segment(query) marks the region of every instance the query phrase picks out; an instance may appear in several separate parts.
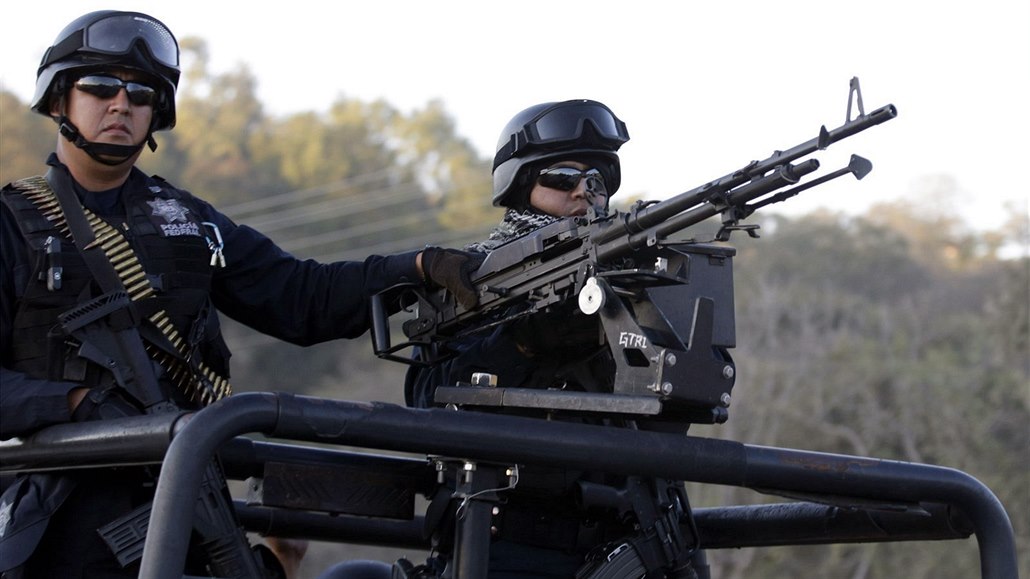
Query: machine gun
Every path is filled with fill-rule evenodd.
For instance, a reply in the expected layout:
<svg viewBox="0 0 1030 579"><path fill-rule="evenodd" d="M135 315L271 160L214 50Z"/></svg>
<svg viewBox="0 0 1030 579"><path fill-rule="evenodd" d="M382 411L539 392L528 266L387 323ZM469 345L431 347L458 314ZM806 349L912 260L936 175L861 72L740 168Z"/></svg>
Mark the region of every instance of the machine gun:
<svg viewBox="0 0 1030 579"><path fill-rule="evenodd" d="M436 390L436 402L478 406L510 406L619 414L690 423L720 423L726 421L736 369L727 351L735 345L732 269L733 248L715 242L726 242L733 231L744 231L755 238L757 226L740 223L757 209L849 173L861 180L873 168L869 161L854 154L846 167L802 183L802 179L818 170L819 160L802 158L897 116L896 108L890 104L865 114L858 79L851 79L845 124L829 131L823 125L814 138L661 202L639 202L627 212L600 213L592 210L584 217L568 217L500 246L488 255L472 278L480 300L478 306L466 310L445 289L431 294L411 286L414 317L402 323L406 342L392 346L384 293L373 298L373 348L378 357L409 363L419 363L396 352L415 345L422 349L424 363L436 363L446 354L449 343L511 321L578 303L579 314L596 317L617 365L612 392L569 392L471 386L443 386ZM715 215L721 215L722 227L710 242L672 237Z"/></svg>

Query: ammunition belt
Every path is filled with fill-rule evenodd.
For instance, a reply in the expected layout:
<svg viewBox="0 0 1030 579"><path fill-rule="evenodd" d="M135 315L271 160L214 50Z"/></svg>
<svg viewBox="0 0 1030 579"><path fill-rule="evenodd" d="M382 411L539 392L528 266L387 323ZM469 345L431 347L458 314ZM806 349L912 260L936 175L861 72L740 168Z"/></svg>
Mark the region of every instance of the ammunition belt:
<svg viewBox="0 0 1030 579"><path fill-rule="evenodd" d="M231 394L231 386L228 380L220 376L200 360L192 361L189 346L174 326L168 314L162 309L147 317L178 354L176 356L144 340L144 346L149 355L165 369L171 381L189 400L202 405L207 405ZM84 213L93 231L95 238L90 247L98 246L112 263L130 299L134 302L153 296L155 292L139 260L123 234L83 206ZM43 177L35 176L15 183L25 196L61 234L68 239L72 237L56 195Z"/></svg>

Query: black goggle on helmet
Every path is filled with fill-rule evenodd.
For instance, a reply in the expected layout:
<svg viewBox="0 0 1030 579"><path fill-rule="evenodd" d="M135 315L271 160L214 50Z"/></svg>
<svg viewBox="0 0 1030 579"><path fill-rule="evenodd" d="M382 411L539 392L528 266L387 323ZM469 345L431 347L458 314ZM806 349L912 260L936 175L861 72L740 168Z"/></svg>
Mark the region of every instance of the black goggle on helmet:
<svg viewBox="0 0 1030 579"><path fill-rule="evenodd" d="M31 109L46 116L50 116L51 99L67 90L78 77L96 71L114 68L135 70L146 75L158 94L151 131L170 129L175 125L175 93L180 74L178 45L174 36L166 26L155 18L142 13L106 10L92 12L77 18L62 30L44 56L37 71L36 87Z"/></svg>
<svg viewBox="0 0 1030 579"><path fill-rule="evenodd" d="M512 118L501 133L493 163L493 206L510 206L526 203L525 198L535 179L534 170L540 168L542 163L551 160L574 158L589 159L603 175L609 196L616 192L621 182L621 173L617 150L630 139L626 126L606 105L596 101L581 99L538 104L521 111Z"/></svg>

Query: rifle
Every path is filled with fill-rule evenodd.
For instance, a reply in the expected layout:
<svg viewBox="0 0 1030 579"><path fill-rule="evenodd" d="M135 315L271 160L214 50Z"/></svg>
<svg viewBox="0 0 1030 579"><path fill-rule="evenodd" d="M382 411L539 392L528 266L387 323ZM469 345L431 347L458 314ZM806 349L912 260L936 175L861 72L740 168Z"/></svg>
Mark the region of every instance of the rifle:
<svg viewBox="0 0 1030 579"><path fill-rule="evenodd" d="M740 223L762 206L788 199L802 191L850 173L860 180L873 168L868 160L853 154L848 166L803 183L802 179L820 169L818 159L802 159L830 145L895 117L898 110L889 104L865 114L858 78L851 79L845 124L831 130L822 125L816 137L661 202L638 202L629 211L601 214L592 210L584 217L565 218L505 244L490 252L472 278L480 303L470 310L463 307L445 290L428 292L410 285L403 289L413 317L402 324L406 342L391 346L389 320L384 303L386 292L372 297L373 349L378 357L406 363L435 364L445 357L447 344L516 319L578 303L579 313L597 317L617 365L612 392L579 393L473 386L439 387L436 402L481 406L511 406L622 414L694 423L720 423L726 420L736 370L727 350L735 346L732 274L733 248L713 242L728 242L731 232L744 231L755 238L758 226ZM713 239L706 242L672 237L718 214L723 224ZM419 361L395 353L413 345L430 354Z"/></svg>
<svg viewBox="0 0 1030 579"><path fill-rule="evenodd" d="M149 415L178 411L175 402L163 391L158 378L159 367L148 354L140 330L140 317L117 269L98 241L89 219L75 198L69 175L63 171L52 171L47 175L53 182L52 188L76 245L98 284L107 293L58 315L60 331L80 341L78 355L111 371L117 384ZM207 554L210 571L224 577L244 578L273 576L274 570L266 570L259 553L253 551L232 506L231 497L220 466L213 460L205 472L202 491L195 506L194 527L200 548ZM98 531L120 564L124 567L141 557L151 508L149 503L119 517ZM106 399L106 390L94 387L89 394L101 408L112 403ZM122 271L142 271L142 267L124 268L131 252L122 252ZM118 407L116 413L123 415L131 410ZM54 336L61 336L55 329Z"/></svg>

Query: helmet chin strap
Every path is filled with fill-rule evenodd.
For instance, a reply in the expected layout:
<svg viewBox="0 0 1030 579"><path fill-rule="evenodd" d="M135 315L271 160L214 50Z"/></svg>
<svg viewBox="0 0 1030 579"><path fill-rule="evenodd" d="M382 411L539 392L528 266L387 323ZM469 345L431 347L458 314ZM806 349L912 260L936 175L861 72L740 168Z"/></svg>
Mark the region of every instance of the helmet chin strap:
<svg viewBox="0 0 1030 579"><path fill-rule="evenodd" d="M105 165L114 166L122 164L142 149L143 145L147 144L152 151L156 150L157 144L152 135L152 131L149 131L144 141L136 145L126 145L92 142L85 139L77 128L67 117L62 115L57 120L60 132L66 139L85 152L93 159Z"/></svg>

